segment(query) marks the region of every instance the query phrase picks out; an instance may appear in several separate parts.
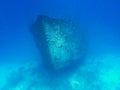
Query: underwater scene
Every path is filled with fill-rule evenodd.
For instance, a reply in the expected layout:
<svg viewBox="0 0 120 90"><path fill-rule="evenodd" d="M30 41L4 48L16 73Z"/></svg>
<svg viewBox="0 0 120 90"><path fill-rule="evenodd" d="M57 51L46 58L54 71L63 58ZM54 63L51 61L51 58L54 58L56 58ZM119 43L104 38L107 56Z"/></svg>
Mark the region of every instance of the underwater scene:
<svg viewBox="0 0 120 90"><path fill-rule="evenodd" d="M120 90L120 0L0 0L0 90Z"/></svg>

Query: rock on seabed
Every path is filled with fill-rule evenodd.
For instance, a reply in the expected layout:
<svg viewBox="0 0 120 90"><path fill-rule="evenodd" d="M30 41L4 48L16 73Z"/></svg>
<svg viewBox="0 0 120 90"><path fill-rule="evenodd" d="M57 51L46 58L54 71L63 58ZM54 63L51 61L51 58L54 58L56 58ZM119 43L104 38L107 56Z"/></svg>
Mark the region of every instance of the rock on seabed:
<svg viewBox="0 0 120 90"><path fill-rule="evenodd" d="M67 21L60 19L52 18L47 16L39 15L34 24L32 26L31 31L33 35L35 41L37 45L37 46L41 53L43 58L43 63L44 61L45 65L50 67L51 68L55 69L59 69L63 68L68 67L74 64L78 64L78 62L83 62L82 60L84 49L83 47L85 46L83 39L82 33L81 33L79 28L77 24L72 22L73 21L65 20Z"/></svg>

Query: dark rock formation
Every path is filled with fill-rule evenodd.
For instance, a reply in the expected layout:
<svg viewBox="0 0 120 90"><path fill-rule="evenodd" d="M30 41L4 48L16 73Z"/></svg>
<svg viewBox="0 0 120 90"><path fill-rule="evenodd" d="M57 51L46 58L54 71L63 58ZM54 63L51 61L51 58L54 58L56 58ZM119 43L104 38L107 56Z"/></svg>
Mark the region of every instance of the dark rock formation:
<svg viewBox="0 0 120 90"><path fill-rule="evenodd" d="M67 21L59 19L53 18L51 18L47 16L39 15L35 23L32 26L31 31L34 37L36 44L37 42L37 47L38 47L42 54L44 64L48 67L56 70L64 68L71 66L76 66L77 64L81 64L83 62L84 48L83 37L81 32L78 31L80 31L78 25L74 23L71 21Z"/></svg>

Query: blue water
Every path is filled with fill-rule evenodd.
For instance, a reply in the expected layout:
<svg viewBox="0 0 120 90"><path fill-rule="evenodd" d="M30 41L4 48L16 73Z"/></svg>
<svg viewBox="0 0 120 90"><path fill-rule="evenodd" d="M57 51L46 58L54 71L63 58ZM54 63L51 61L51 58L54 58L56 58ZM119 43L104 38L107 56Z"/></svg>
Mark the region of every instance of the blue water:
<svg viewBox="0 0 120 90"><path fill-rule="evenodd" d="M120 22L120 0L0 0L0 90L120 90L120 65L119 67L120 61ZM43 69L41 60L41 54L36 47L32 34L30 32L30 28L32 24L40 14L62 19L71 20L77 21L82 28L82 30L85 34L85 38L87 41L87 46L86 64L79 69L75 72L69 75L61 75L61 77L57 77L53 76Z"/></svg>

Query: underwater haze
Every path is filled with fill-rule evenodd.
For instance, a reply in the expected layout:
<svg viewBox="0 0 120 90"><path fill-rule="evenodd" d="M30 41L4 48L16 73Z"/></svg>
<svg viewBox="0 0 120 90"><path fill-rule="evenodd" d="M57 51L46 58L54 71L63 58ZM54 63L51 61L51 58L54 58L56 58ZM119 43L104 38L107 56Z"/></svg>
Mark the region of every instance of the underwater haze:
<svg viewBox="0 0 120 90"><path fill-rule="evenodd" d="M0 0L0 90L120 90L120 1L118 0ZM69 69L55 71L51 72L50 68L44 68L42 54L43 52L38 48L34 39L34 35L30 32L31 27L36 21L39 15L44 15L49 17L63 20L67 21L71 20L78 23L80 28L78 31L82 32L85 41L84 45L85 51L84 58L80 59L85 63L79 65L76 69L75 67L74 63ZM66 54L62 56L64 57ZM75 37L70 37L73 38Z"/></svg>

